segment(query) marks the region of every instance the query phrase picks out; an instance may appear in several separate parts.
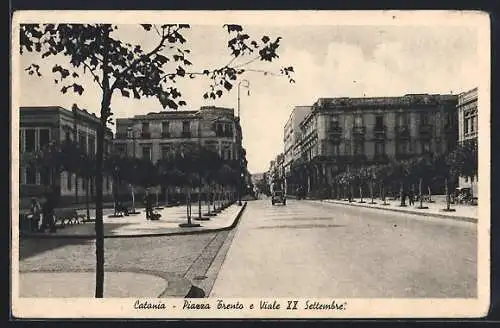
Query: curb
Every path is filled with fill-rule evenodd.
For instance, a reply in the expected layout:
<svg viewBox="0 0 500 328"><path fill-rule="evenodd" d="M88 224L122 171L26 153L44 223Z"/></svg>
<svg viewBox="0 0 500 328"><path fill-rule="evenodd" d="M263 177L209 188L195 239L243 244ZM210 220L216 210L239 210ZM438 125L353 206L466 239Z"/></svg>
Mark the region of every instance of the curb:
<svg viewBox="0 0 500 328"><path fill-rule="evenodd" d="M423 216L435 217L454 220L460 221L464 221L473 223L477 224L478 220L477 218L466 217L458 216L451 216L442 214L434 213L428 213L410 210L404 210L388 207L380 208L366 205L354 204L346 202L340 202L329 200L314 200L324 203L328 203L342 205L346 205L356 207L368 208L378 210L383 210L409 214Z"/></svg>
<svg viewBox="0 0 500 328"><path fill-rule="evenodd" d="M170 236L187 235L200 234L217 232L221 231L232 230L238 223L241 216L247 205L246 200L241 207L234 220L232 224L226 227L218 228L212 228L200 230L190 231L180 231L160 233L135 234L123 235L118 235L104 236L104 239L119 238L131 238L154 237ZM94 239L97 237L94 235L36 235L28 233L20 233L19 236L28 239Z"/></svg>

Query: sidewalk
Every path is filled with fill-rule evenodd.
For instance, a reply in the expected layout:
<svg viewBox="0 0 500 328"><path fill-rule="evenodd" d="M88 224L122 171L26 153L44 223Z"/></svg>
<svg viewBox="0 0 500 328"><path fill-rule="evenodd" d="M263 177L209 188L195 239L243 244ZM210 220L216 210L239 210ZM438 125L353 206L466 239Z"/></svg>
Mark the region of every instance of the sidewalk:
<svg viewBox="0 0 500 328"><path fill-rule="evenodd" d="M21 272L19 277L20 281L19 297L76 298L93 298L95 290L95 272ZM165 279L150 274L130 272L106 272L104 284L104 297L119 298L157 298L167 289L168 283Z"/></svg>
<svg viewBox="0 0 500 328"><path fill-rule="evenodd" d="M453 219L477 223L478 219L478 206L473 206L457 204L451 204L450 208L456 211L448 212L442 210L446 208L446 204L439 196L435 197L435 202L429 203L424 202L423 206L429 208L425 209L419 209L420 202L415 202L415 205L411 206L408 205L408 201L406 201L407 207L400 207L400 200L389 200L385 201L390 205L383 205L383 202L379 199L374 200L376 204L371 204L371 198L365 198L362 200L366 203L359 203L360 199L358 198L354 198L352 203L347 202L349 201L328 199L319 201L323 202L361 207L378 209L419 215L436 217Z"/></svg>
<svg viewBox="0 0 500 328"><path fill-rule="evenodd" d="M176 235L218 231L231 228L236 223L247 204L245 202L242 207L235 204L230 206L215 216L208 217L204 216L209 220L198 221L198 203L192 204L192 223L199 224L199 227L179 227L179 224L187 222L186 206L179 206L163 208L155 211L161 215L160 219L155 221L147 220L144 208L136 208L139 214L126 216L116 218L108 217L112 214L112 210L104 214L104 236L108 238L127 237L133 237L167 235ZM71 225L68 225L64 228L60 228L54 233L24 233L23 236L28 237L50 238L59 237L95 238L95 224L91 222ZM207 213L207 206L202 204L202 214ZM91 216L92 219L96 218Z"/></svg>

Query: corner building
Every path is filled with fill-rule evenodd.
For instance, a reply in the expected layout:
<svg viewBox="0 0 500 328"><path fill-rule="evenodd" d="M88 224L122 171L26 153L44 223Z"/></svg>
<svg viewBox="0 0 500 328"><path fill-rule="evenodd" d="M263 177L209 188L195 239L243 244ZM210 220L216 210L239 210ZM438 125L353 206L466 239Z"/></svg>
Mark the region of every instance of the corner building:
<svg viewBox="0 0 500 328"><path fill-rule="evenodd" d="M303 185L308 192L321 188L328 189L337 173L364 165L388 163L390 159L400 160L428 153L444 153L454 148L458 137L458 127L456 111L457 95L421 94L409 94L399 97L341 98L320 98L312 107L311 111L300 124L300 136L294 146L295 151L301 155L293 171L297 183Z"/></svg>

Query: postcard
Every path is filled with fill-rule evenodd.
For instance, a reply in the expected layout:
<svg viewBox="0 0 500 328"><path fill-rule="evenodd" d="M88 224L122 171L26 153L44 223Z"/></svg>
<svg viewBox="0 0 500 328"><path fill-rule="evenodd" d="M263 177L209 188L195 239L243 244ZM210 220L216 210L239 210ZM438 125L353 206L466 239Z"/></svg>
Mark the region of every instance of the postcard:
<svg viewBox="0 0 500 328"><path fill-rule="evenodd" d="M427 318L482 317L488 313L490 296L490 133L490 30L488 13L473 11L15 11L12 26L11 245L12 314L18 318L156 318L160 319L289 318Z"/></svg>

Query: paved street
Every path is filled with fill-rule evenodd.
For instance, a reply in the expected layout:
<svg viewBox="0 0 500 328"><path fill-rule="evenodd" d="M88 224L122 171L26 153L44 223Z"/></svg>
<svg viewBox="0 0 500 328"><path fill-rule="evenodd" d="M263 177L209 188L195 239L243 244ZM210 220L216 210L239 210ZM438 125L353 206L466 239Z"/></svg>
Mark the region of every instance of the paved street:
<svg viewBox="0 0 500 328"><path fill-rule="evenodd" d="M248 203L229 251L209 297L351 297L406 297L476 297L477 253L477 235L476 224L465 222L335 204L289 200L286 206L272 206L269 200L259 200Z"/></svg>

